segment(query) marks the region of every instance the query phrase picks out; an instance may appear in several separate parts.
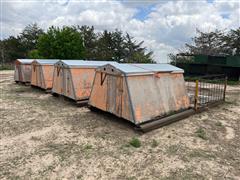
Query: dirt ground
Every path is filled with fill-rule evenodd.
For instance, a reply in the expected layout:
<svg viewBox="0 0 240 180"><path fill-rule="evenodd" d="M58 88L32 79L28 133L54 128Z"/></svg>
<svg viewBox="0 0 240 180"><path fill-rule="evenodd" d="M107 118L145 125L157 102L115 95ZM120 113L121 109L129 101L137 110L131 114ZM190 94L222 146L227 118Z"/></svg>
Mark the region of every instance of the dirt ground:
<svg viewBox="0 0 240 180"><path fill-rule="evenodd" d="M138 133L127 123L121 122L113 116L90 111L88 108L75 106L72 102L47 94L40 90L27 86L15 84L13 80L13 71L0 71L0 82L1 95L0 100L0 179L130 179L236 179L240 179L240 85L228 86L227 92L226 103L204 112L145 134ZM130 145L131 138L138 138L142 144L139 148Z"/></svg>

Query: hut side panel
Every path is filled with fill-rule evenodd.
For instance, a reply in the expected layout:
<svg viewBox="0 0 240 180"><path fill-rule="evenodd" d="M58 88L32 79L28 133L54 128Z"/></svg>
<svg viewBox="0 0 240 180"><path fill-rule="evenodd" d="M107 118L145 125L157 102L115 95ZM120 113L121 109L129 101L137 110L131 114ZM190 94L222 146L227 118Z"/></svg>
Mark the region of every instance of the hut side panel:
<svg viewBox="0 0 240 180"><path fill-rule="evenodd" d="M52 92L62 95L63 91L63 68L58 67L54 67L53 83Z"/></svg>
<svg viewBox="0 0 240 180"><path fill-rule="evenodd" d="M95 75L94 84L93 82L92 90L90 98L89 103L91 106L96 107L104 111L107 111L107 87L106 78L104 82L102 82L101 73L102 72L97 71Z"/></svg>
<svg viewBox="0 0 240 180"><path fill-rule="evenodd" d="M165 115L177 110L185 109L189 107L189 99L186 92L185 87L183 76L182 74L164 73L160 73L155 75L135 76L129 76L128 79L129 89L131 96L131 100L132 100L136 123L139 123L153 119L157 117Z"/></svg>
<svg viewBox="0 0 240 180"><path fill-rule="evenodd" d="M126 79L124 76L118 75L119 76L113 75L107 75L107 82L106 80L107 86L107 99L106 101L107 111L112 113L120 117L127 119L131 121L134 121L132 114L132 110L131 108L127 85Z"/></svg>
<svg viewBox="0 0 240 180"><path fill-rule="evenodd" d="M25 82L31 82L31 65L29 64L21 64L20 67L20 73L22 74L19 76L22 77L22 81ZM20 79L21 82L21 78Z"/></svg>
<svg viewBox="0 0 240 180"><path fill-rule="evenodd" d="M38 66L37 66L33 64L32 66L32 70L31 81L31 85L37 86L37 78Z"/></svg>
<svg viewBox="0 0 240 180"><path fill-rule="evenodd" d="M134 121L133 112L131 105L131 104L128 88L127 83L127 79L128 78L124 77L123 86L122 101L122 117L129 120L133 122Z"/></svg>
<svg viewBox="0 0 240 180"><path fill-rule="evenodd" d="M131 107L130 102L127 85L125 77L121 76L117 76L103 73L101 76L101 72L97 71L96 74L92 89L91 96L89 102L90 105L98 108L104 111L107 111L112 113L120 117L133 121L132 111Z"/></svg>
<svg viewBox="0 0 240 180"><path fill-rule="evenodd" d="M75 94L76 96L76 100L89 99L89 98L91 91L93 81L95 73L95 69L91 68L84 68L80 69L71 69L72 78L74 89Z"/></svg>
<svg viewBox="0 0 240 180"><path fill-rule="evenodd" d="M54 66L52 65L43 65L42 68L42 72L43 80L41 84L41 88L47 89L51 89L52 88L53 76Z"/></svg>
<svg viewBox="0 0 240 180"><path fill-rule="evenodd" d="M75 96L74 87L72 79L71 70L69 69L64 69L63 76L63 95L75 100Z"/></svg>
<svg viewBox="0 0 240 180"><path fill-rule="evenodd" d="M40 87L42 86L43 78L41 67L40 65L33 64L32 68L32 72L31 85L35 86Z"/></svg>
<svg viewBox="0 0 240 180"><path fill-rule="evenodd" d="M15 64L14 78L15 81L20 81L20 69L19 64Z"/></svg>

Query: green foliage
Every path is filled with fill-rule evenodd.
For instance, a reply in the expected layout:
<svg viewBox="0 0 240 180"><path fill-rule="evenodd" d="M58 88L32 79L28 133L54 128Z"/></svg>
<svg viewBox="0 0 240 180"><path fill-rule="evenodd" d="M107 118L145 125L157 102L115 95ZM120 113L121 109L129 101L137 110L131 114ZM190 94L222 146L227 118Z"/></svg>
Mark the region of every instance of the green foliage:
<svg viewBox="0 0 240 180"><path fill-rule="evenodd" d="M31 24L24 28L23 32L18 35L17 37L11 36L8 38L4 40L0 41L1 53L0 57L1 59L1 63L8 63L13 61L17 59L18 58L27 58L28 53L36 48L37 41L40 35L43 34L43 30L38 27L37 24Z"/></svg>
<svg viewBox="0 0 240 180"><path fill-rule="evenodd" d="M84 147L85 150L89 150L93 148L93 146L89 144L86 144Z"/></svg>
<svg viewBox="0 0 240 180"><path fill-rule="evenodd" d="M44 57L40 55L39 51L36 49L34 50L32 50L28 52L28 56L27 57L31 59L43 59Z"/></svg>
<svg viewBox="0 0 240 180"><path fill-rule="evenodd" d="M194 43L193 45L187 43L186 46L189 50L190 54L194 54L213 55L219 55L224 54L222 47L223 46L223 42L224 32L220 31L221 30L216 30L212 32L201 32L201 31L197 29L197 36L193 38L192 39Z"/></svg>
<svg viewBox="0 0 240 180"><path fill-rule="evenodd" d="M201 127L195 132L197 136L205 140L207 140L207 136L205 130Z"/></svg>
<svg viewBox="0 0 240 180"><path fill-rule="evenodd" d="M106 30L102 33L95 34L95 37L94 35L93 28L89 29L88 30L88 36L84 36L84 42L86 49L87 58L101 60L107 60L116 61L122 63L154 63L151 56L152 56L152 52L146 53L146 48L142 48L143 41L139 43L138 44L135 40L134 42L133 39L129 34L124 35L121 31L117 30L110 32ZM82 33L86 35L86 28L83 28L84 30L81 29ZM94 42L90 41L89 37L91 37L96 41Z"/></svg>
<svg viewBox="0 0 240 180"><path fill-rule="evenodd" d="M22 44L21 43L19 38L16 38L12 36L10 36L7 40L1 41L1 54L0 59L1 57L1 63L8 63L17 59L18 58L24 58L26 56L26 52Z"/></svg>
<svg viewBox="0 0 240 180"><path fill-rule="evenodd" d="M19 36L20 42L28 54L28 50L29 51L36 49L37 45L37 41L39 37L43 34L44 34L43 30L38 27L36 23L32 24L31 24L25 27L22 32Z"/></svg>
<svg viewBox="0 0 240 180"><path fill-rule="evenodd" d="M97 35L94 31L94 27L92 26L93 27L85 26L78 26L77 28L81 33L83 40L83 44L85 48L85 58L88 59L96 59L96 53L97 43L96 45L97 39Z"/></svg>
<svg viewBox="0 0 240 180"><path fill-rule="evenodd" d="M50 27L45 34L36 24L30 24L24 28L24 30L16 37L10 37L0 42L1 50L1 62L5 63L10 62L18 58L38 58L61 59L80 59L103 60L117 61L123 63L155 63L152 59L152 51L147 51L146 47L142 47L144 42L137 42L128 34L118 30L111 31L95 32L94 27L84 26L66 26L62 28L56 27Z"/></svg>
<svg viewBox="0 0 240 180"><path fill-rule="evenodd" d="M129 143L130 145L136 148L137 148L141 147L141 143L139 139L134 137L134 139L133 137Z"/></svg>
<svg viewBox="0 0 240 180"><path fill-rule="evenodd" d="M38 45L37 45L40 55L46 58L51 59L82 59L84 56L84 50L82 37L80 32L74 27L65 27L61 28L55 27L51 26L53 27L50 27L46 34L41 35L38 41Z"/></svg>
<svg viewBox="0 0 240 180"><path fill-rule="evenodd" d="M13 70L14 68L15 67L11 64L0 64L0 70Z"/></svg>

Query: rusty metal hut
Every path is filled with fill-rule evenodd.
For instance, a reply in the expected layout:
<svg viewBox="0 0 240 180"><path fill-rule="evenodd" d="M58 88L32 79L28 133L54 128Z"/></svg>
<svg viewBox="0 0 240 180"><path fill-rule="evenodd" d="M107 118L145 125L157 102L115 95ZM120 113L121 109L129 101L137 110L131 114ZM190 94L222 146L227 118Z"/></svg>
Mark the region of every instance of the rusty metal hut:
<svg viewBox="0 0 240 180"><path fill-rule="evenodd" d="M75 60L60 60L55 64L54 69L54 78L53 83L52 94L62 95L71 99L81 104L82 103L87 103L88 101L92 86L93 81L95 74L95 70L98 66L99 67L108 63L113 64L117 64L116 62L106 61L95 61Z"/></svg>
<svg viewBox="0 0 240 180"><path fill-rule="evenodd" d="M183 76L183 70L174 66L167 64L120 64L112 65L108 64L98 68L97 67L89 102L90 107L98 108L98 109L109 112L117 116L125 119L137 125L151 121L160 117L166 116L175 112L179 112L189 108L190 105L188 96L185 88L185 84Z"/></svg>
<svg viewBox="0 0 240 180"><path fill-rule="evenodd" d="M51 90L52 89L53 75L54 68L54 64L60 60L54 59L37 59L32 62L32 67L31 84L33 86L38 87L47 91Z"/></svg>
<svg viewBox="0 0 240 180"><path fill-rule="evenodd" d="M17 82L30 83L31 81L31 64L34 59L18 59L15 61L15 65L14 78L15 82Z"/></svg>

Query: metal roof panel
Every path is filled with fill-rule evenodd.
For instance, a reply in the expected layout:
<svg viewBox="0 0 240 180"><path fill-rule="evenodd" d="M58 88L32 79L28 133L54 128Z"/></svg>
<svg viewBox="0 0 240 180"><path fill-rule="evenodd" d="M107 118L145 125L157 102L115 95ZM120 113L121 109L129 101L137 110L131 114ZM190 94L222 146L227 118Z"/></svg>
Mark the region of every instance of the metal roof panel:
<svg viewBox="0 0 240 180"><path fill-rule="evenodd" d="M172 65L168 64L133 64L133 65L144 69L147 70L155 72L184 72L184 70Z"/></svg>
<svg viewBox="0 0 240 180"><path fill-rule="evenodd" d="M45 65L43 64L48 65L52 65L59 61L58 59L35 59L34 61L40 64Z"/></svg>
<svg viewBox="0 0 240 180"><path fill-rule="evenodd" d="M97 67L102 66L106 64L118 64L117 62L109 61L94 61L90 60L92 61L82 60L62 60L58 62L63 62L65 65L66 66L74 68L75 66L75 68L78 67Z"/></svg>
<svg viewBox="0 0 240 180"><path fill-rule="evenodd" d="M33 59L17 59L17 61L21 62L23 64L30 64L35 60Z"/></svg>
<svg viewBox="0 0 240 180"><path fill-rule="evenodd" d="M149 73L149 70L144 69L133 65L131 64L117 64L115 65L116 64L112 65L119 70L125 73L126 74L141 73Z"/></svg>

